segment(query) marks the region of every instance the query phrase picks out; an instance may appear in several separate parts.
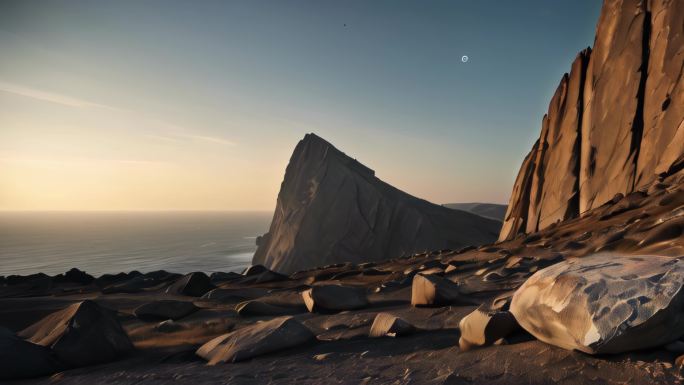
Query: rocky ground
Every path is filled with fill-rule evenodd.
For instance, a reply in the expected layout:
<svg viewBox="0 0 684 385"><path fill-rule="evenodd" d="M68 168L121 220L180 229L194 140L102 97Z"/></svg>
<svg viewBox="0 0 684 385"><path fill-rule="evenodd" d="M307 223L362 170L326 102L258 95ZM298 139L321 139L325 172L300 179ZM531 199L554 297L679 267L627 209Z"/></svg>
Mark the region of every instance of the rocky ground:
<svg viewBox="0 0 684 385"><path fill-rule="evenodd" d="M4 277L0 289L0 325L35 342L35 324L46 317L83 300L92 300L98 310L80 323L103 316L108 308L133 343L134 350L121 349L114 359L106 355L101 363L82 362L84 355L62 346L72 359L70 364L59 363L52 375L23 380L17 383L109 384L152 384L179 381L210 384L223 383L431 383L438 384L491 383L495 384L682 383L677 357L684 351L673 345L614 355L590 355L545 344L519 329L488 346L459 349L459 322L481 304L500 309L515 290L538 270L567 259L609 252L617 259L632 255L681 256L684 219L684 178L676 174L662 178L642 191L618 197L580 218L502 243L457 251L437 251L379 263L335 265L284 276L256 266L241 275L233 273L182 276L163 272L123 274L94 278L76 270L60 276ZM228 340L227 345L233 344L230 354L220 349L211 356L219 359L212 365L195 353L199 347L212 339L237 330L243 339ZM377 313L388 313L404 320L395 337L368 337ZM289 315L296 321L294 327L265 332L251 325ZM63 331L79 349L95 349L97 358L104 349L81 343L90 335L84 332L75 337ZM334 292L310 288L329 285L342 285L350 291ZM433 298L429 306L413 306L427 298ZM51 320L55 326L70 316L62 311L60 321ZM5 361L15 350L0 352ZM97 320L98 332L106 322ZM263 346L283 348L273 352ZM117 334L113 326L105 334ZM415 277L425 281L417 287ZM8 346L0 341L0 351ZM57 345L50 348L59 353Z"/></svg>

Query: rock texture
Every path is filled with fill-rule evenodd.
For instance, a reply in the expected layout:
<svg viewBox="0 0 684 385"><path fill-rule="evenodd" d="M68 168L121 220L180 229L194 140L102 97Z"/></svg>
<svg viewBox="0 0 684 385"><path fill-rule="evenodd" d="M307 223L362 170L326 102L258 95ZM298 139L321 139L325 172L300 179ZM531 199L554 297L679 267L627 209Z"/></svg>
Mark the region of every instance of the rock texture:
<svg viewBox="0 0 684 385"><path fill-rule="evenodd" d="M223 362L237 362L261 355L300 345L315 339L314 334L298 321L291 317L283 317L256 324L216 338L206 343L197 350L196 354L208 361L212 365Z"/></svg>
<svg viewBox="0 0 684 385"><path fill-rule="evenodd" d="M42 376L54 373L60 369L60 365L55 356L48 348L25 341L19 338L13 333L7 329L0 327L0 380L10 380Z"/></svg>
<svg viewBox="0 0 684 385"><path fill-rule="evenodd" d="M462 247L467 245L488 243L495 240L500 228L500 223L469 213L448 209L411 196L385 183L376 177L374 171L346 155L315 134L308 134L297 145L291 158L278 196L276 210L268 233L261 237L252 262L282 273L288 273L309 268L343 262L360 262L375 261L409 255L419 251Z"/></svg>
<svg viewBox="0 0 684 385"><path fill-rule="evenodd" d="M575 349L591 354L624 352L664 345L684 336L684 262L671 257L637 256L618 258L612 255L598 255L565 261L539 271L532 276L518 289L513 297L510 309L521 326L540 340L567 349Z"/></svg>
<svg viewBox="0 0 684 385"><path fill-rule="evenodd" d="M133 346L126 333L110 311L101 307L94 302L87 300L72 305L63 310L54 313L20 332L19 336L39 345L51 348L60 360L70 366L78 367L111 361L121 357L133 351Z"/></svg>
<svg viewBox="0 0 684 385"><path fill-rule="evenodd" d="M518 325L515 319L511 313L507 311L498 311L480 307L462 319L459 323L459 329L461 333L459 340L459 346L461 350L468 350L476 346L484 346L492 344L507 336L517 329Z"/></svg>
<svg viewBox="0 0 684 385"><path fill-rule="evenodd" d="M302 295L304 302L309 312L330 311L342 311L362 308L368 305L368 301L365 289L354 287L338 285L317 285L303 292Z"/></svg>
<svg viewBox="0 0 684 385"><path fill-rule="evenodd" d="M462 292L458 284L444 278L434 275L425 275L421 273L415 275L412 282L411 303L414 306L439 306L451 304L464 305L470 305L476 303Z"/></svg>
<svg viewBox="0 0 684 385"><path fill-rule="evenodd" d="M214 288L210 281L210 278L205 274L201 272L195 272L186 275L180 278L167 288L166 292L171 294L192 296L196 297L200 297Z"/></svg>
<svg viewBox="0 0 684 385"><path fill-rule="evenodd" d="M680 1L656 0L611 0L604 3L598 25L593 49L586 49L579 54L572 65L570 73L563 76L543 119L540 137L524 161L515 182L499 240L513 239L517 234L539 231L556 222L574 218L609 201L617 194L627 195L648 185L661 174L679 171L684 163L684 83L682 79L684 36L684 3Z"/></svg>
<svg viewBox="0 0 684 385"><path fill-rule="evenodd" d="M396 316L389 313L378 313L375 318L371 327L369 334L371 338L388 336L389 337L399 337L408 335L413 333L416 331L415 327L406 321Z"/></svg>

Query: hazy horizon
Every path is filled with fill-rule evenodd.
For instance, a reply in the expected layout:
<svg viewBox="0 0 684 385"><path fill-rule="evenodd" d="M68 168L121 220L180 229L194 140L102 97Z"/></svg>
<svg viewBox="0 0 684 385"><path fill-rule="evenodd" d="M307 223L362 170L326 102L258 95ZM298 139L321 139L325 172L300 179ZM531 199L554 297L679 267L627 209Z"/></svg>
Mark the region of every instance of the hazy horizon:
<svg viewBox="0 0 684 385"><path fill-rule="evenodd" d="M522 159L538 135L542 117L555 88L577 52L592 44L601 2L564 0L551 3L539 0L503 4L497 1L351 2L205 1L200 6L180 1L111 1L5 1L0 8L0 153L0 211L273 211L291 151L306 132L314 132L373 170L380 179L412 195L435 203L478 202L507 204L512 185Z"/></svg>

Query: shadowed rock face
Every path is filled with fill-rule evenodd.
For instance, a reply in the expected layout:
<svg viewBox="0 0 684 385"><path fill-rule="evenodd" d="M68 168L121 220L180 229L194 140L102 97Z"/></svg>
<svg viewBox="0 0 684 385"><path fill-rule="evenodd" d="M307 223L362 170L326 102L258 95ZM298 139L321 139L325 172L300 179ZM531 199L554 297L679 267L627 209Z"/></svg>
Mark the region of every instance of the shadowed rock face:
<svg viewBox="0 0 684 385"><path fill-rule="evenodd" d="M133 351L133 346L127 335L111 312L101 307L94 302L87 300L72 305L63 310L53 313L26 329L20 332L19 336L39 345L50 347L60 360L70 366L76 367L111 361L121 357Z"/></svg>
<svg viewBox="0 0 684 385"><path fill-rule="evenodd" d="M539 271L531 277L516 291L511 304L511 311L521 326L540 340L567 349L575 349L591 354L624 352L663 345L676 340L684 334L684 290L684 262L670 257L646 256L617 257L613 255L599 255L565 261Z"/></svg>
<svg viewBox="0 0 684 385"><path fill-rule="evenodd" d="M261 238L252 262L282 273L288 273L309 268L343 262L365 262L394 258L420 251L462 247L473 244L483 244L495 240L500 228L500 223L469 213L448 209L411 196L385 183L376 177L373 171L335 148L329 143L314 134L307 134L294 150L278 196L276 209L269 232Z"/></svg>
<svg viewBox="0 0 684 385"><path fill-rule="evenodd" d="M594 47L581 52L572 65L570 73L564 75L543 119L540 137L523 163L515 183L499 240L512 239L517 234L539 231L558 221L574 218L609 201L618 193L625 195L650 184L662 173L679 171L684 157L684 87L682 77L684 34L684 2L661 0L612 0L605 2L599 19Z"/></svg>

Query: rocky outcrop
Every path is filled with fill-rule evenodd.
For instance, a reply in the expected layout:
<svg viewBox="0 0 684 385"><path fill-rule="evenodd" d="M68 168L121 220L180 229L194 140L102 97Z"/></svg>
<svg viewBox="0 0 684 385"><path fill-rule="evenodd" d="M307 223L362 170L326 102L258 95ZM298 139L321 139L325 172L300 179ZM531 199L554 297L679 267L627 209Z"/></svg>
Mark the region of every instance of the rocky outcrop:
<svg viewBox="0 0 684 385"><path fill-rule="evenodd" d="M509 309L523 328L542 341L567 349L575 349L591 354L618 353L659 346L675 341L684 335L684 262L676 258L653 256L616 258L613 254L587 257L567 260L541 270L528 279L515 293Z"/></svg>
<svg viewBox="0 0 684 385"><path fill-rule="evenodd" d="M51 348L61 362L74 367L84 366L111 361L119 358L133 351L133 346L126 333L110 311L101 307L94 302L87 300L72 305L63 310L53 313L19 333L19 336L33 343Z"/></svg>
<svg viewBox="0 0 684 385"><path fill-rule="evenodd" d="M180 278L167 288L166 292L170 294L182 295L200 297L214 288L210 281L210 278L205 274L201 272L195 272L186 275Z"/></svg>
<svg viewBox="0 0 684 385"><path fill-rule="evenodd" d="M574 218L609 201L617 194L625 195L648 185L661 174L679 171L684 152L684 87L682 77L684 58L684 4L680 1L656 0L613 0L605 2L599 19L594 47L581 52L573 62L570 73L563 76L543 119L540 137L524 161L515 182L499 240L513 239L517 234L542 230L556 222Z"/></svg>
<svg viewBox="0 0 684 385"><path fill-rule="evenodd" d="M469 213L445 208L411 196L385 183L376 177L374 171L346 155L315 134L308 134L296 147L288 165L278 198L276 210L268 233L261 237L252 262L282 273L288 273L309 268L344 262L358 263L394 258L420 251L451 248L457 249L467 245L488 243L495 240L500 228L500 223Z"/></svg>

